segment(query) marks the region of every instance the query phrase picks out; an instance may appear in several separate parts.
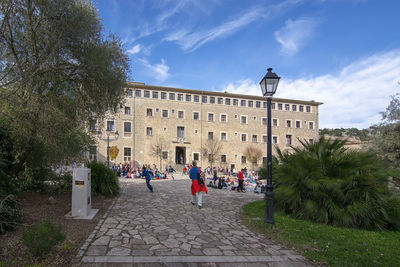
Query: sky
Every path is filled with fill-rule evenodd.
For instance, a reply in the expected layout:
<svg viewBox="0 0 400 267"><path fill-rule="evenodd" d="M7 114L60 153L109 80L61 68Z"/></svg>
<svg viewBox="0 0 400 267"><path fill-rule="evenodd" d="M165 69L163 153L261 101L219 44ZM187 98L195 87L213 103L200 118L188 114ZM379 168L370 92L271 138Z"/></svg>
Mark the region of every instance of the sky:
<svg viewBox="0 0 400 267"><path fill-rule="evenodd" d="M281 79L275 97L323 102L320 108L320 128L366 128L381 121L381 113L389 105L390 96L400 92L400 0L207 0L94 0L94 4L98 10L105 36L112 33L119 37L130 60L129 81L140 82L151 85L255 95L261 96L259 82L270 67Z"/></svg>

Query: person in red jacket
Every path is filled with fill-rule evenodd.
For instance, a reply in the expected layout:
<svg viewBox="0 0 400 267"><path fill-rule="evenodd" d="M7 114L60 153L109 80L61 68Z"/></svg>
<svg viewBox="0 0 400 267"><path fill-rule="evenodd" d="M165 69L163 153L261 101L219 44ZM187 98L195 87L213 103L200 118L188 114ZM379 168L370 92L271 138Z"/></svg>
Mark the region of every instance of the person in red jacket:
<svg viewBox="0 0 400 267"><path fill-rule="evenodd" d="M243 169L239 171L238 176L238 183L237 192L245 192L244 185L243 187L244 179Z"/></svg>
<svg viewBox="0 0 400 267"><path fill-rule="evenodd" d="M198 209L199 208L200 210L203 206L202 205L202 195L204 191L208 195L208 191L204 183L205 176L201 177L203 178L201 183L199 183L198 178L202 175L201 173L201 169L196 166L197 165L196 161L193 161L193 165L189 172L189 177L192 181L191 190L192 196L191 205L195 205L197 200Z"/></svg>

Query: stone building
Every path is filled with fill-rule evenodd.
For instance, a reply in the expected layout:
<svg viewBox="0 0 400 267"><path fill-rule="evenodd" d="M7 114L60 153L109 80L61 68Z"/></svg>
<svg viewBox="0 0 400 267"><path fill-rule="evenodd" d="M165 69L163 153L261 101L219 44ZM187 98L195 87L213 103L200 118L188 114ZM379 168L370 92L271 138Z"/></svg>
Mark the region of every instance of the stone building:
<svg viewBox="0 0 400 267"><path fill-rule="evenodd" d="M175 88L147 85L143 83L128 83L126 90L126 100L116 114L108 114L103 122L91 125L91 130L100 131L98 137L98 145L90 148L89 157L101 161L107 161L107 134L109 138L109 146L118 146L119 154L110 164L130 162L136 165L149 164L159 166L161 161L162 168L167 164L175 165L189 164L196 159L203 168L212 164L208 161L214 159L213 165L233 169L256 167L255 162L249 162L244 152L247 147L252 146L261 149L263 156L258 159L256 163L259 167L266 160L267 122L266 98L258 96L233 94L228 93ZM291 145L299 145L298 139L312 141L318 139L318 112L319 102L287 99L273 98L272 107L272 144L282 150L290 149ZM214 141L213 145L223 145L219 153L210 152L210 139ZM160 153L161 158L154 154L157 149ZM115 135L118 130L118 139Z"/></svg>

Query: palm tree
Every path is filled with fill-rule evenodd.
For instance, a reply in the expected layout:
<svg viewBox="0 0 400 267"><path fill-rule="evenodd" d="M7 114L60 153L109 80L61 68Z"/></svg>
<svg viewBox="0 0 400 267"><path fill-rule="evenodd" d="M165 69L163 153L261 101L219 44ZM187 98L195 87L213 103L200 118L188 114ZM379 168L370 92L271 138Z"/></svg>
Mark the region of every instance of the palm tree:
<svg viewBox="0 0 400 267"><path fill-rule="evenodd" d="M279 164L276 169L275 176L275 207L279 210L298 218L308 219L322 223L341 226L371 229L378 229L399 228L400 224L394 221L400 219L400 200L389 192L388 185L388 176L382 162L375 155L368 151L351 151L344 148L345 141L336 140L332 141L322 137L317 143L301 142L302 148L294 148L294 154L284 153L278 149ZM389 203L395 206L389 208Z"/></svg>

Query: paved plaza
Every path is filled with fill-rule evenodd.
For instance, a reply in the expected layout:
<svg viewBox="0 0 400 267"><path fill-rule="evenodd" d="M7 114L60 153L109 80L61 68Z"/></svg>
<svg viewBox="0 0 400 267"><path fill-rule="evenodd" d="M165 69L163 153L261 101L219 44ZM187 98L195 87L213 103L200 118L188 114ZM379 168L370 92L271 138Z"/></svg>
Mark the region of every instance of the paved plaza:
<svg viewBox="0 0 400 267"><path fill-rule="evenodd" d="M176 175L175 180L166 180L152 181L155 193L150 193L147 188L144 179L130 179L120 178L121 194L108 210L77 255L77 266L84 266L307 266L312 265L304 257L248 229L240 223L239 212L241 207L246 203L263 198L263 194L255 194L251 192L241 193L234 191L209 188L209 194L203 197L203 210L190 204L190 186L191 182L188 176Z"/></svg>

